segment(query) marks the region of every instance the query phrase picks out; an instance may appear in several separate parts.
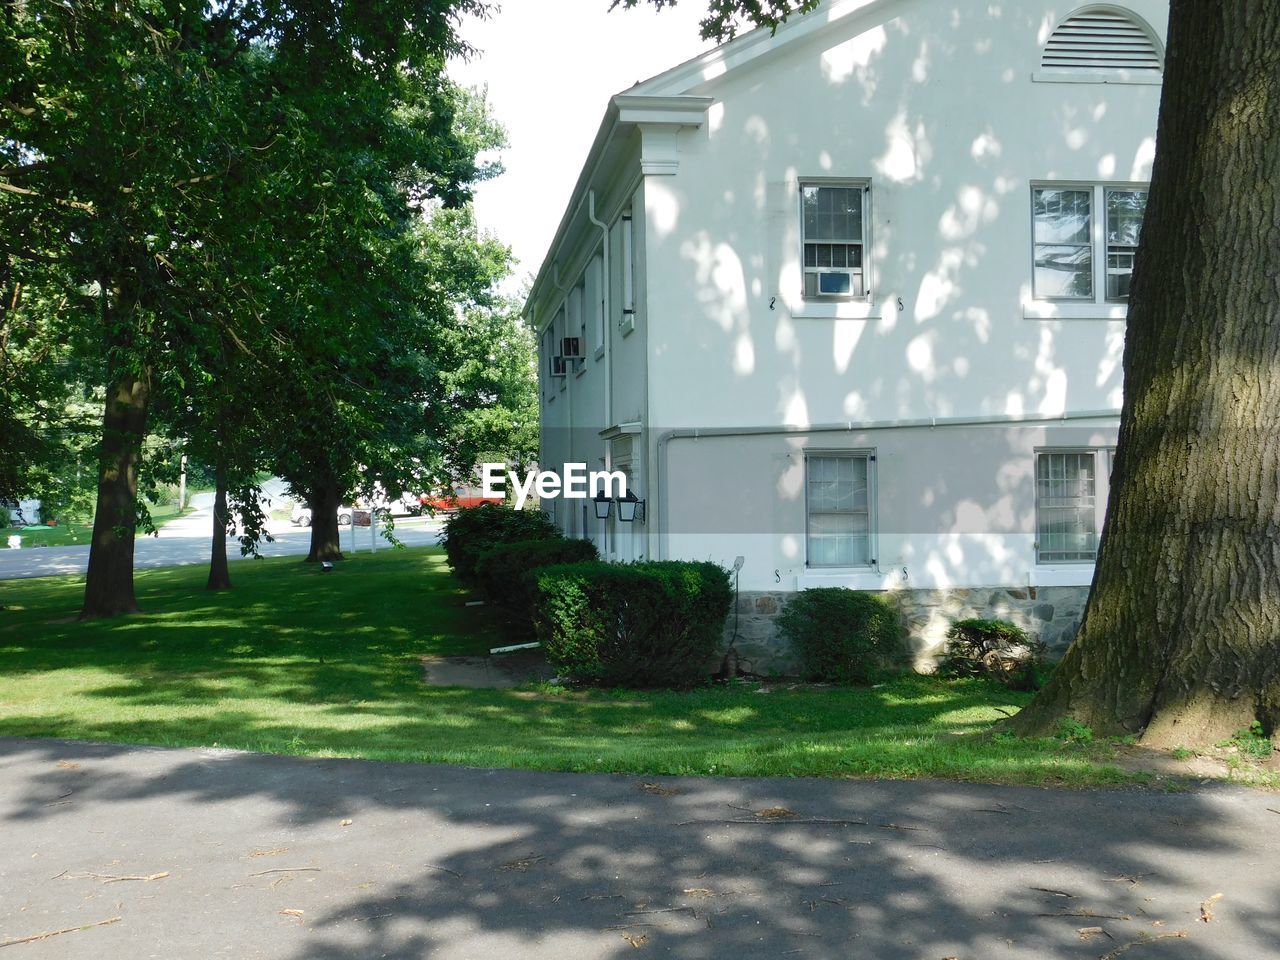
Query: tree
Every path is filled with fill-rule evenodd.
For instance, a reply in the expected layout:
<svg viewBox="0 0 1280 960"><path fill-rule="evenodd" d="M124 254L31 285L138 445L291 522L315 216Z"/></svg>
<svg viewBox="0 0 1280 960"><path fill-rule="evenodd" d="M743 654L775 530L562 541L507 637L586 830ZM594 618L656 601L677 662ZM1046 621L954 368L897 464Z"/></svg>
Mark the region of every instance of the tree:
<svg viewBox="0 0 1280 960"><path fill-rule="evenodd" d="M1259 721L1274 739L1280 717L1280 436L1275 415L1280 406L1280 7L1243 0L1212 3L1172 0L1157 150L1129 305L1124 362L1124 399L1112 489L1095 578L1079 634L1050 683L1011 724L1022 733L1045 733L1069 716L1107 734L1144 732L1143 743L1155 746L1211 744Z"/></svg>
<svg viewBox="0 0 1280 960"><path fill-rule="evenodd" d="M1120 435L1096 573L1079 634L1047 686L1010 724L1019 733L1044 735L1069 716L1104 734L1139 733L1150 746L1212 743L1258 721L1280 743L1280 425L1280 109L1280 5L1249 0L1171 0L1156 157L1129 300ZM743 21L774 27L789 14L817 6L814 1L714 0L702 35L723 40ZM661 8L677 0L648 0ZM614 0L629 8L642 0Z"/></svg>
<svg viewBox="0 0 1280 960"><path fill-rule="evenodd" d="M313 219L328 212L326 191L361 187L360 159L416 151L416 160L383 166L407 177L397 187L408 203L430 197L461 203L476 167L473 139L457 133L452 112L432 109L445 101L444 58L464 49L455 32L461 14L485 12L478 0L386 0L297 0L169 4L143 0L103 3L26 0L5 4L0 17L0 111L8 121L0 142L0 230L7 262L56 262L70 286L92 297L94 347L105 392L95 523L82 617L108 616L137 610L132 575L142 444L160 390L181 391L190 372L213 361L207 327L261 315L253 304L265 291L251 267L264 246L281 240L260 229L273 223L248 204L226 211L225 191L247 186L265 212L301 198ZM376 124L365 122L341 151L348 162L334 168L300 163L301 155L323 158L316 136L348 117L393 119L413 137L381 140ZM290 332L325 336L304 323ZM324 319L339 322L342 314L330 309Z"/></svg>

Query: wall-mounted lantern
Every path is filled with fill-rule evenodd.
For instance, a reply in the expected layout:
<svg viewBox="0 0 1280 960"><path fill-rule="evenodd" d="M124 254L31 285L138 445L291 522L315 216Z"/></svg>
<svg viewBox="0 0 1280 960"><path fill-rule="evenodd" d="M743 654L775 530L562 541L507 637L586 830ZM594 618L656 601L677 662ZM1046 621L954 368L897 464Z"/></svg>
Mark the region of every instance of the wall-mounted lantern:
<svg viewBox="0 0 1280 960"><path fill-rule="evenodd" d="M594 505L595 515L598 520L606 520L610 517L613 500L600 490L592 499Z"/></svg>
<svg viewBox="0 0 1280 960"><path fill-rule="evenodd" d="M636 497L632 491L628 490L625 497L618 498L619 520L624 522L645 521L645 501Z"/></svg>

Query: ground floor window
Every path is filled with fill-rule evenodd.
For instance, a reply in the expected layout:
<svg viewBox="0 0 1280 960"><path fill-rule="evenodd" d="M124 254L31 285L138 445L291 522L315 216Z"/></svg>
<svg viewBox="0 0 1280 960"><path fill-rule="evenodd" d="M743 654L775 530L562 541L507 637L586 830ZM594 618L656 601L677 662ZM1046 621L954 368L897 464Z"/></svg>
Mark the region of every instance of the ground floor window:
<svg viewBox="0 0 1280 960"><path fill-rule="evenodd" d="M1111 458L1110 449L1061 449L1037 451L1035 481L1037 562L1042 563L1093 562L1096 558L1099 539L1105 513Z"/></svg>
<svg viewBox="0 0 1280 960"><path fill-rule="evenodd" d="M872 547L872 490L874 455L867 451L810 454L806 458L807 565L811 567L834 567L867 566L874 562Z"/></svg>

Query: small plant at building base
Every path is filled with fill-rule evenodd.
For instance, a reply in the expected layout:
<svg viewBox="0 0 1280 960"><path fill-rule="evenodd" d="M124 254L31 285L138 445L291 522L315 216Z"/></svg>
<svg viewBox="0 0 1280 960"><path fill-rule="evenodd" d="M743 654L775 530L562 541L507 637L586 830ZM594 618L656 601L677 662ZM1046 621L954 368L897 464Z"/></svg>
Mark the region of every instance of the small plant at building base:
<svg viewBox="0 0 1280 960"><path fill-rule="evenodd" d="M1259 760L1266 760L1273 751L1273 745L1270 738L1266 734L1261 723L1255 720L1248 728L1237 731L1230 739L1219 742L1216 746L1223 747L1235 747L1241 755L1247 758Z"/></svg>
<svg viewBox="0 0 1280 960"><path fill-rule="evenodd" d="M596 546L590 541L557 537L501 544L481 553L476 564L476 573L481 589L489 601L506 609L512 617L518 630L532 632L536 587L534 571L544 567L597 560Z"/></svg>
<svg viewBox="0 0 1280 960"><path fill-rule="evenodd" d="M1093 742L1094 734L1091 727L1071 717L1062 717L1058 723L1057 739L1070 743L1086 744Z"/></svg>
<svg viewBox="0 0 1280 960"><path fill-rule="evenodd" d="M902 649L900 619L896 608L886 599L876 594L835 587L805 589L790 600L778 621L779 632L792 644L805 679L847 684L867 684L883 675L900 659Z"/></svg>
<svg viewBox="0 0 1280 960"><path fill-rule="evenodd" d="M660 561L629 564L581 563L536 569L535 629L550 662L570 681L591 686L639 688L654 687L687 688L707 679L724 637L724 628L732 598L728 572L717 564L702 562Z"/></svg>
<svg viewBox="0 0 1280 960"><path fill-rule="evenodd" d="M1045 645L1033 639L1017 625L1003 620L974 618L955 621L948 630L946 652L939 665L939 673L945 676L960 677L978 676L993 679L1014 690L1027 691L1039 689L1047 675L1044 657Z"/></svg>
<svg viewBox="0 0 1280 960"><path fill-rule="evenodd" d="M559 539L561 535L547 516L539 511L514 509L504 505L485 503L478 506L460 509L445 520L442 541L449 565L463 582L474 586L477 581L477 564L481 554L501 544L523 541Z"/></svg>

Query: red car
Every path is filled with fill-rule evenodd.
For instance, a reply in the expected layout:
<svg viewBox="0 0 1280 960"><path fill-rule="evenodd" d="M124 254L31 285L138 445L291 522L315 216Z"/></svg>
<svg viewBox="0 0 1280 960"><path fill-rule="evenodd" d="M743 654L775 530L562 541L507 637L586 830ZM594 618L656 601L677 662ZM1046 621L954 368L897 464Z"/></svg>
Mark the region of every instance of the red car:
<svg viewBox="0 0 1280 960"><path fill-rule="evenodd" d="M505 502L504 497L484 497L482 488L471 486L459 486L454 488L453 493L435 496L423 495L419 498L419 502L424 506L437 511L455 511L461 508L475 507L483 503L501 504Z"/></svg>

